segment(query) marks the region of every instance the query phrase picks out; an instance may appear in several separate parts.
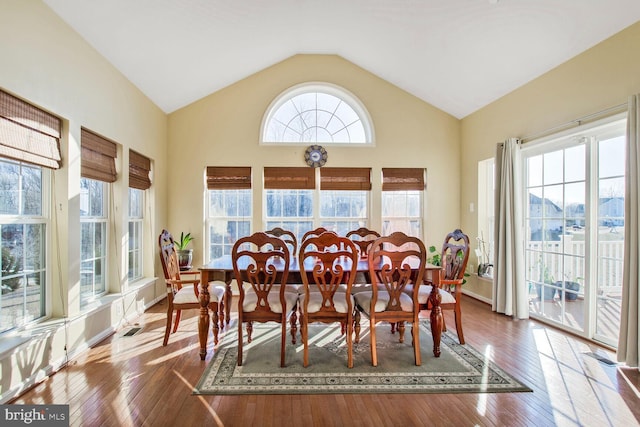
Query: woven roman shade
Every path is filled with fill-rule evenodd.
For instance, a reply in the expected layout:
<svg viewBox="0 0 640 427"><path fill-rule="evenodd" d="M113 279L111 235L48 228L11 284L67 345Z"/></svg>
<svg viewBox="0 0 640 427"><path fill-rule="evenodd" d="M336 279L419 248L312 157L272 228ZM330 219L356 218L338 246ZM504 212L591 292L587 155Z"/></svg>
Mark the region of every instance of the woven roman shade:
<svg viewBox="0 0 640 427"><path fill-rule="evenodd" d="M59 143L62 123L60 119L28 103L0 90L0 156L17 160L53 169L59 169L61 165L61 157Z"/></svg>
<svg viewBox="0 0 640 427"><path fill-rule="evenodd" d="M129 187L142 190L146 190L150 188L151 184L150 173L151 167L151 163L150 159L134 151L129 150Z"/></svg>
<svg viewBox="0 0 640 427"><path fill-rule="evenodd" d="M251 167L207 167L206 171L207 189L212 190L251 189Z"/></svg>
<svg viewBox="0 0 640 427"><path fill-rule="evenodd" d="M264 167L264 189L315 189L315 169L307 167Z"/></svg>
<svg viewBox="0 0 640 427"><path fill-rule="evenodd" d="M115 164L115 159L117 155L117 148L116 144L82 127L81 132L81 177L112 183L116 181L117 176Z"/></svg>
<svg viewBox="0 0 640 427"><path fill-rule="evenodd" d="M423 191L425 188L425 170L422 168L382 168L382 191L407 191L414 190Z"/></svg>
<svg viewBox="0 0 640 427"><path fill-rule="evenodd" d="M325 168L320 168L320 190L371 190L371 182L370 178L371 172L371 168Z"/></svg>

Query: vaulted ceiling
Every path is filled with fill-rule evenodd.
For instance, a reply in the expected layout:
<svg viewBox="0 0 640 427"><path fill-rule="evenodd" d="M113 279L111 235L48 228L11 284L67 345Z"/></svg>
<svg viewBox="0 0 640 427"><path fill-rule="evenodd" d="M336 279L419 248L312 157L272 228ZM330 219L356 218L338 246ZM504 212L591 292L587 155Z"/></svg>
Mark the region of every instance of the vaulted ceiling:
<svg viewBox="0 0 640 427"><path fill-rule="evenodd" d="M165 112L169 113L295 54L336 54L458 118L462 118L548 71L628 26L640 20L640 0L107 0L43 0L66 22Z"/></svg>

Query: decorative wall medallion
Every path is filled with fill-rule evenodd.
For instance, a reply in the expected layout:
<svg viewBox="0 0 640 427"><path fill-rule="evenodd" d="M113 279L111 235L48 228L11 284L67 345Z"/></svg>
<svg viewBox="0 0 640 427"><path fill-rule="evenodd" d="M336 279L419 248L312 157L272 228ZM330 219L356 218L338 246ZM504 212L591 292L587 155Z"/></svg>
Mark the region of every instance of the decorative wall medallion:
<svg viewBox="0 0 640 427"><path fill-rule="evenodd" d="M328 156L327 151L322 146L318 145L310 145L306 150L304 156L305 161L309 167L320 167L324 166L327 160Z"/></svg>

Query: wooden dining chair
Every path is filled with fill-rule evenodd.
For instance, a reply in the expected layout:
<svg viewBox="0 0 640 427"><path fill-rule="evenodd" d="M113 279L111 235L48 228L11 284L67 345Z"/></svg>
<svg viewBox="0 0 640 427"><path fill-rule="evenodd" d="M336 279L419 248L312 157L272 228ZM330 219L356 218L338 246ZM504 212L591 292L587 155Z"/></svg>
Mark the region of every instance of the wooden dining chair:
<svg viewBox="0 0 640 427"><path fill-rule="evenodd" d="M440 281L437 291L440 299L440 306L442 310L453 310L457 333L460 344L465 344L464 334L463 334L461 309L462 287L464 280L464 276L470 252L470 242L468 236L459 229L456 229L446 235L442 247L440 261L442 267ZM418 298L419 306L421 310L432 310L429 298L432 291L432 283L429 277L425 276L423 285L419 287ZM446 324L443 317L443 325L442 330L446 331ZM406 290L411 291L411 286Z"/></svg>
<svg viewBox="0 0 640 427"><path fill-rule="evenodd" d="M252 341L253 322L277 322L281 324L281 343L280 366L285 367L286 325L289 320L291 327L292 343L296 343L298 293L287 290L286 286L290 264L290 254L287 245L283 245L281 239L262 232L256 232L251 235L238 239L232 249L232 262L237 283L247 283L239 288L238 313L238 355L237 364L241 367L243 360L243 324L246 324L248 343Z"/></svg>
<svg viewBox="0 0 640 427"><path fill-rule="evenodd" d="M426 260L426 248L420 239L409 236L401 232L395 232L390 235L378 238L370 248L368 260L370 276L372 280L372 285L369 291L355 293L354 297L358 308L369 318L370 326L370 344L372 365L377 367L376 336L376 326L378 322L388 322L397 324L400 343L404 342L405 323L412 323L412 343L414 351L415 365L421 365L421 360L419 338L419 310L417 298L417 291L419 287L415 287L411 295L404 292L406 286L422 282Z"/></svg>
<svg viewBox="0 0 640 427"><path fill-rule="evenodd" d="M349 231L346 235L346 237L352 240L356 244L360 251L361 257L366 258L368 254L369 249L375 240L381 236L377 231L371 230L365 227L361 227L357 229Z"/></svg>
<svg viewBox="0 0 640 427"><path fill-rule="evenodd" d="M347 238L351 239L358 248L360 253L360 257L364 259L368 258L368 253L369 249L375 240L381 236L377 231L371 230L365 227L361 227L357 229L349 231L346 235ZM359 292L363 290L369 290L371 281L368 272L360 272L358 275L354 284L354 292Z"/></svg>
<svg viewBox="0 0 640 427"><path fill-rule="evenodd" d="M284 241L286 245L288 245L291 256L296 257L297 255L298 244L297 239L295 235L292 231L287 230L280 227L276 227L272 229L264 232L268 234L279 238Z"/></svg>
<svg viewBox="0 0 640 427"><path fill-rule="evenodd" d="M167 345L171 331L175 333L179 326L182 310L193 309L201 310L199 298L200 271L180 271L177 253L172 235L166 230L162 230L158 240L160 252L160 257L164 274L167 292L167 318L163 346ZM223 302L225 287L210 282L208 286L210 297L208 308L212 313L213 320L212 325L215 345L218 343L218 330L223 327L223 321L218 325L219 320L224 318L223 312L224 307Z"/></svg>
<svg viewBox="0 0 640 427"><path fill-rule="evenodd" d="M318 228L311 230L310 230L303 234L302 240L301 241L303 242L309 238L312 237L316 237L325 232L330 231L323 227L318 227Z"/></svg>
<svg viewBox="0 0 640 427"><path fill-rule="evenodd" d="M304 289L300 312L301 334L304 347L303 363L306 368L309 364L308 333L309 324L315 322L330 323L337 322L341 324L341 333L346 334L347 354L347 364L348 368L353 368L353 334L355 329L359 332L359 321L354 325L358 318L351 290L356 275L359 255L357 248L351 240L331 232L326 232L314 237L310 237L303 241L299 254L299 267Z"/></svg>

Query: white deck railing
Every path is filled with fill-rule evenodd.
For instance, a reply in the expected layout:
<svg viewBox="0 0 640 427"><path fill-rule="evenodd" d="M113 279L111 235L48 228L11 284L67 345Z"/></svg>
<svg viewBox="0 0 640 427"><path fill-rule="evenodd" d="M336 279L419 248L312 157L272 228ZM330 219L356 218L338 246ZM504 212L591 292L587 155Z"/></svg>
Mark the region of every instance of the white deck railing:
<svg viewBox="0 0 640 427"><path fill-rule="evenodd" d="M570 281L577 282L584 286L586 274L585 251L586 247L584 240L573 240L572 235L561 236L561 240L544 242L530 241L527 246L525 253L527 270L526 275L528 281L533 283L563 281ZM597 266L597 277L595 285L598 289L598 294L614 295L621 292L622 285L624 241L600 241L598 245Z"/></svg>

